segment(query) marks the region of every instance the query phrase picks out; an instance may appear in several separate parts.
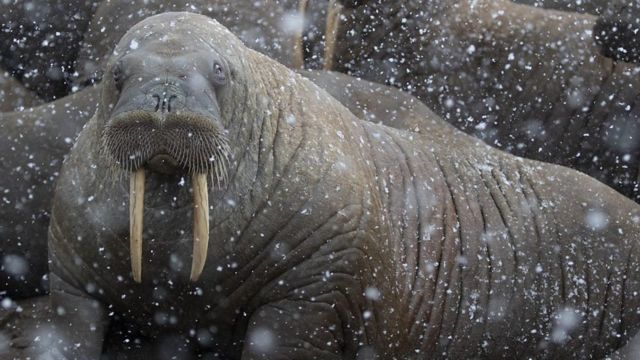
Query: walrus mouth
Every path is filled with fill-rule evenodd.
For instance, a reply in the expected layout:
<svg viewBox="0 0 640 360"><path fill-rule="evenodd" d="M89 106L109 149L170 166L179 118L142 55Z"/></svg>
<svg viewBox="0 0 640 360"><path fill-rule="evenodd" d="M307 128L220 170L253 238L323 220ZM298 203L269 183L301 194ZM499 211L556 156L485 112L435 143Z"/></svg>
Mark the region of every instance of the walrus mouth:
<svg viewBox="0 0 640 360"><path fill-rule="evenodd" d="M103 151L112 158L119 167L130 173L130 250L133 279L140 284L142 280L143 216L144 212L145 171L149 170L163 174L172 174L179 168L191 177L193 196L193 247L192 264L190 277L191 281L197 281L203 272L207 255L209 239L209 206L207 177L210 176L219 186L226 181L229 149L224 134L213 125L211 120L196 114L182 114L160 117L152 113L136 111L119 115L109 121L102 135Z"/></svg>

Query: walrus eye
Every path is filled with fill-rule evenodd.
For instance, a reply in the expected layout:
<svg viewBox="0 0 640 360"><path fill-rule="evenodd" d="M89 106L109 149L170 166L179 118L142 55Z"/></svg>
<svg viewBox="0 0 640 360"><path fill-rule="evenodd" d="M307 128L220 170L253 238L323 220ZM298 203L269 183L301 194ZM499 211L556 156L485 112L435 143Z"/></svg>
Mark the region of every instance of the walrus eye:
<svg viewBox="0 0 640 360"><path fill-rule="evenodd" d="M217 62L215 62L213 67L214 81L215 85L222 85L226 84L226 76L225 71L221 64Z"/></svg>
<svg viewBox="0 0 640 360"><path fill-rule="evenodd" d="M115 86L119 90L121 90L123 77L122 66L121 62L117 62L114 66L112 72L113 77Z"/></svg>

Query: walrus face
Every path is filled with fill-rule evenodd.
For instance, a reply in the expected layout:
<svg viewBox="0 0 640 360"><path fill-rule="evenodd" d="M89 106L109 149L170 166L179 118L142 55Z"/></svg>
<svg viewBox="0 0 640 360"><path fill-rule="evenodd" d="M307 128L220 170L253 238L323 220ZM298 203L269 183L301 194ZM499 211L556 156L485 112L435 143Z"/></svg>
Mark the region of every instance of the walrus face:
<svg viewBox="0 0 640 360"><path fill-rule="evenodd" d="M117 61L111 69L114 84L119 94L103 133L104 148L120 167L130 171L145 167L153 171L169 174L182 170L192 174L213 174L218 182L224 180L227 145L216 95L227 83L226 67L222 58L210 49L191 49L171 40L158 41L150 43L136 51L128 53ZM174 53L166 47L180 49Z"/></svg>
<svg viewBox="0 0 640 360"><path fill-rule="evenodd" d="M141 271L145 170L165 174L181 172L192 177L194 200L194 241L191 280L196 281L204 269L209 239L209 214L207 176L211 177L218 186L226 181L229 149L218 100L219 93L224 91L229 81L228 67L225 59L211 47L200 41L185 41L185 34L177 35L164 31L156 33L148 31L142 37L129 39L125 37L121 42L129 41L128 48L123 55L111 62L107 74L107 86L112 86L109 91L118 94L113 100L101 134L102 152L121 168L131 173L130 190L130 248L134 281L141 282Z"/></svg>

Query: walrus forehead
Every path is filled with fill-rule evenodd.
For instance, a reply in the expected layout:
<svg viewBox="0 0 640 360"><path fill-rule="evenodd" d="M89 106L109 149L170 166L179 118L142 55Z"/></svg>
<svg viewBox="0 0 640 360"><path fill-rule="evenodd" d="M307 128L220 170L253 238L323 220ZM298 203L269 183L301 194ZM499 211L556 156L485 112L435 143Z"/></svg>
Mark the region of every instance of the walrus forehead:
<svg viewBox="0 0 640 360"><path fill-rule="evenodd" d="M152 43L161 44L169 52L179 51L185 48L196 48L205 46L219 50L237 50L243 48L242 42L224 26L212 19L202 15L182 12L164 13L147 18L135 25L125 34L116 47L116 52L123 53L138 49L143 44Z"/></svg>

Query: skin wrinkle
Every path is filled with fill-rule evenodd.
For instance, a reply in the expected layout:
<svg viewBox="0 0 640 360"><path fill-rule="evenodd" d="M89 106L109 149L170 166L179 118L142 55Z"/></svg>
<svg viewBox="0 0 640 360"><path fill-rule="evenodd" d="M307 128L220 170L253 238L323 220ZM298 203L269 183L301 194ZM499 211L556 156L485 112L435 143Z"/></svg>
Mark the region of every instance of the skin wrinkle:
<svg viewBox="0 0 640 360"><path fill-rule="evenodd" d="M512 287L510 299L514 299L515 297L517 285L517 273L519 269L518 264L518 260L514 243L514 235L508 225L504 211L503 206L505 202L504 199L500 199L498 196L500 192L498 188L498 193L495 192L497 184L490 184L488 177L484 171L480 171L482 178L495 207L494 207L500 217L500 225L503 229L504 232L501 232L507 239L513 258L511 259L513 263L510 273L512 274L511 279Z"/></svg>
<svg viewBox="0 0 640 360"><path fill-rule="evenodd" d="M264 251L270 248L274 241L291 225L293 220L299 214L301 209L308 205L309 201L307 201L299 207L283 225L278 227L279 228L272 237L268 239L257 256L244 268L242 270L247 272L247 276L242 279L241 282L245 282L250 274L258 271L259 267L269 267L268 263L265 264L265 258L269 259L269 251ZM334 214L315 229L311 230L310 234L320 230L324 226L332 219L341 212L348 208L346 207L335 212ZM276 274L273 279L278 278L286 272L288 268L283 268L281 273ZM298 243L298 245L292 248L289 252L290 255L294 253L301 243ZM302 261L293 265L294 267L300 265ZM250 265L255 262L255 267ZM311 251L312 255L315 251ZM301 239L306 238L301 236Z"/></svg>
<svg viewBox="0 0 640 360"><path fill-rule="evenodd" d="M564 287L564 270L563 272L564 266L562 261L562 257L559 253L558 257L559 263L558 269L559 268L561 272L559 284L561 288L561 300L563 303L566 302L566 299ZM535 186L536 183L535 180L528 178L528 184L532 192L538 203L542 204L543 203L542 199L538 193ZM552 226L552 231L556 236L554 240L556 241L556 246L560 247L561 245L559 242L560 234L554 222Z"/></svg>
<svg viewBox="0 0 640 360"><path fill-rule="evenodd" d="M537 263L542 265L543 251L544 249L542 241L541 229L543 229L544 225L539 217L543 217L543 215L539 216L535 210L540 208L541 202L534 190L531 182L529 178L523 176L523 182L527 185L529 190L527 198L531 198L529 202L532 206L531 214L534 220L534 229L536 236L537 241L536 245L537 253ZM537 276L538 278L538 284L542 280L544 280L544 273L545 269L543 266L543 271L539 272ZM542 287L546 290L546 283L544 283Z"/></svg>
<svg viewBox="0 0 640 360"><path fill-rule="evenodd" d="M308 259L309 255L305 255L300 261L288 267L283 267L282 270L273 276L271 282L280 277L292 268L299 266L306 260ZM307 231L310 233L315 233L321 230L321 228L327 225L331 220L342 212L346 207L337 211L326 220L322 222L317 228ZM267 257L269 252L265 251L262 251L255 261L257 262L256 266L246 270L250 274L255 272L259 272L260 264L265 264L260 262L260 259ZM291 224L291 220L300 213L296 211L286 224L280 228L268 242L270 245L278 235ZM246 283L247 278L244 278L236 291L238 291L242 288L248 286ZM247 300L250 304L252 299L260 294L257 292ZM295 252L298 247L294 247L289 252L290 256L295 253ZM261 267L269 268L269 263ZM310 253L315 253L316 249ZM230 295L231 298L235 292ZM299 238L306 238L302 236ZM266 245L263 249L268 247ZM304 207L305 203L301 208ZM243 268L244 271L246 268Z"/></svg>
<svg viewBox="0 0 640 360"><path fill-rule="evenodd" d="M540 263L541 239L538 227L537 217L535 211L538 207L537 202L529 198L527 194L525 176L521 174L521 170L518 166L514 171L515 179L508 179L513 183L517 183L520 203L519 209L527 212L522 216L526 219L531 218L531 222L525 222L524 226L528 229L533 228L533 233L526 233L526 236L530 243L531 248L526 250L525 253L530 255L534 250L537 256L532 264L538 266ZM539 289L540 285L540 273L535 268L531 286L532 286L534 294L530 296L535 300L535 309L541 309L542 305L540 297L541 290ZM536 315L533 320L535 324L540 324L539 313L537 310ZM517 215L522 213L516 212Z"/></svg>
<svg viewBox="0 0 640 360"><path fill-rule="evenodd" d="M519 231L517 235L512 229L518 230L523 228L518 220L519 219L512 217L514 212L509 203L509 198L502 187L498 171L500 175L505 176L508 172L505 171L499 166L504 164L498 164L497 167L492 168L491 175L497 187L498 191L502 197L502 201L507 208L504 212L501 207L497 206L500 210L499 212L503 223L507 229L507 233L513 250L514 265L513 284L513 293L512 298L517 302L525 299L515 296L520 292L518 288L518 283L520 283L521 291L526 292L526 282L521 280L523 276L526 280L529 268L523 267L518 257L518 253L525 254L529 252L525 250L524 252L518 249L518 245L524 241L525 241L526 235Z"/></svg>
<svg viewBox="0 0 640 360"><path fill-rule="evenodd" d="M452 192L451 185L441 159L436 158L435 163L442 177L445 186L447 199L443 217L444 241L442 249L442 254L444 258L444 252L449 242L451 255L457 254L460 249L456 249L456 245L460 245L461 241L458 237L459 231L458 227L459 225L458 214ZM448 272L444 263L439 263L446 275L449 271L449 278L444 280L444 288L442 292L443 299L440 314L442 314L442 319L439 330L439 338L442 338L442 333L445 322L444 320L447 309L448 290L453 282L453 278L457 275L455 270L460 267L456 264L455 255L454 258L450 259L451 265ZM454 214L454 219L449 221L453 221L453 224L448 224L448 218L447 213L450 212ZM455 329L459 315L457 312L451 333L455 334ZM448 353L451 341L445 341L445 353ZM450 299L458 304L460 300ZM457 294L460 298L463 294ZM455 227L455 231L450 228Z"/></svg>
<svg viewBox="0 0 640 360"><path fill-rule="evenodd" d="M465 172L473 168L466 157L463 161L456 163L454 170L455 174L453 178L466 180L461 187L460 201L464 203L469 215L460 219L464 220L467 216L469 219L461 222L461 237L468 239L462 243L468 247L468 251L462 251L462 254L466 253L470 254L465 257L467 261L466 270L467 274L477 274L482 271L482 267L476 259L480 254L483 247L481 244L481 238L482 234L486 233L486 229L481 233L478 232L478 219L483 216L477 213L481 212L478 200L476 203L470 202L470 192L473 192L473 185L466 185L471 184L476 180L474 176L467 178ZM473 315L473 319L469 319L475 321L480 318L485 322L487 321L487 314L482 314L481 300L476 301L473 297L477 295L478 299L482 296L480 290L482 287L482 276L475 275L468 279L472 281L472 285L467 287L472 289L470 294L467 297L467 304L469 299L473 300L478 305L474 311ZM484 337L485 332L480 327L476 327L475 332L471 332L470 337L479 339ZM473 205L477 205L477 210ZM480 315L475 315L477 311ZM472 256L475 252L476 257ZM464 231L465 228L470 230ZM475 198L478 199L476 194ZM482 227L485 227L483 223Z"/></svg>
<svg viewBox="0 0 640 360"><path fill-rule="evenodd" d="M399 190L400 195L403 200L405 209L411 205L407 204L408 191L407 180L413 177L410 167L407 155L404 150L395 140L392 135L389 138L391 142L390 146L395 146L395 148L401 155L401 160L399 163L401 174L402 186ZM406 211L402 214L399 235L399 237L404 240L401 243L402 248L400 252L402 253L402 260L401 264L407 264L407 268L417 268L415 263L410 260L410 251L407 249L414 245L415 247L415 237L405 235L408 233L413 233L412 229L408 230L409 226L406 217ZM412 287L406 287L402 299L410 300L411 298ZM400 277L405 277L409 275L409 271L404 271L405 275ZM399 271L403 274L403 269ZM415 208L419 212L418 207ZM413 281L415 284L415 276ZM406 242L410 242L407 245Z"/></svg>
<svg viewBox="0 0 640 360"><path fill-rule="evenodd" d="M417 222L418 234L416 249L416 269L412 289L425 289L425 281L428 277L423 274L425 265L428 260L425 249L422 247L428 245L427 243L432 241L429 227L423 220L425 217L421 208L429 209L428 201L424 198L426 190L422 191L418 188L415 177L420 171L424 172L425 166L419 162L415 164L409 161L410 170L412 174L412 182L416 190L417 214L418 224ZM424 318L424 314L422 314L423 307L427 299L425 296L417 298L413 296L410 303L410 309L412 309L411 326L409 333L411 337L416 337L419 330L418 327L422 325L421 322L414 320Z"/></svg>
<svg viewBox="0 0 640 360"><path fill-rule="evenodd" d="M450 355L450 348L458 336L457 329L459 329L462 310L462 304L465 298L464 269L462 264L458 264L458 257L456 257L454 269L459 271L458 285L459 289L457 303L455 313L455 319L451 333L453 334L451 339L447 343L445 353ZM458 203L458 199L455 195L458 189L452 187L452 184L445 175L445 180L447 183L447 187L449 190L449 195L452 202L453 210L456 215L456 226L458 235L457 239L459 243L459 255L460 259L465 259L464 246L467 241L463 241L463 237L460 210L462 209ZM452 176L455 180L455 163L451 168Z"/></svg>
<svg viewBox="0 0 640 360"><path fill-rule="evenodd" d="M629 276L629 272L631 257L634 251L630 251L627 259L622 282L622 288L620 294L621 303L620 308L620 319L617 334L625 334L624 327L625 304L626 296L626 285L627 281L630 277ZM618 339L617 347L621 347L621 339ZM632 244L632 248L636 245Z"/></svg>

